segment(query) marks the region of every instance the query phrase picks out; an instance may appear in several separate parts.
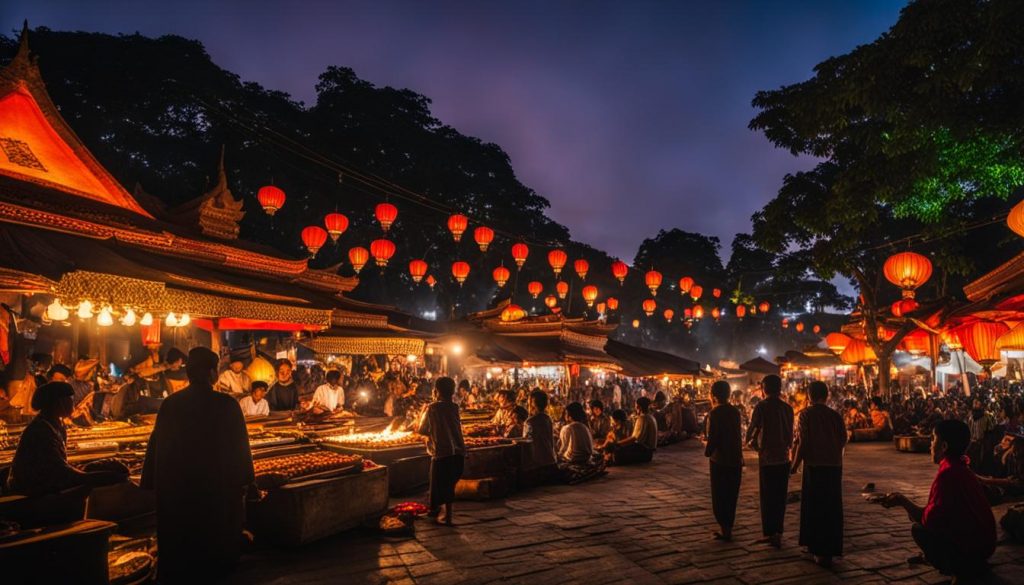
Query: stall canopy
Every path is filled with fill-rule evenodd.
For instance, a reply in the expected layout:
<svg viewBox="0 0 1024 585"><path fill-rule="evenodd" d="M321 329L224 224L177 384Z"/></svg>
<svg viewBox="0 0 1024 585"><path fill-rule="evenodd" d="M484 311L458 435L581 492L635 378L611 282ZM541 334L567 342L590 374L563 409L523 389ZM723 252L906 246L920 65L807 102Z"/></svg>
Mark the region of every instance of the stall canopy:
<svg viewBox="0 0 1024 585"><path fill-rule="evenodd" d="M818 353L812 354L791 350L778 359L780 363L785 364L802 369L829 368L843 364L834 354ZM777 373L778 367L775 368Z"/></svg>
<svg viewBox="0 0 1024 585"><path fill-rule="evenodd" d="M756 357L740 365L739 368L744 371L751 373L764 375L773 374L778 375L780 371L780 367L773 363L760 357Z"/></svg>
<svg viewBox="0 0 1024 585"><path fill-rule="evenodd" d="M677 377L681 376L690 377L698 377L701 373L700 364L695 361L665 352L634 346L610 339L604 347L605 352L617 360L621 365L624 373L629 376L638 377L663 376Z"/></svg>

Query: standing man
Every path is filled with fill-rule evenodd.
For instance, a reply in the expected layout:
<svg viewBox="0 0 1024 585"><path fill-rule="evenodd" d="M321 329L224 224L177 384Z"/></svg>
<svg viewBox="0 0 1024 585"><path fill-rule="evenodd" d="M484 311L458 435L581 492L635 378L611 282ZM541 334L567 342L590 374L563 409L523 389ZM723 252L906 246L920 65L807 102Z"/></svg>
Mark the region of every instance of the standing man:
<svg viewBox="0 0 1024 585"><path fill-rule="evenodd" d="M208 349L199 347L189 351L187 370L190 386L164 400L148 445L141 483L143 489L155 489L157 504L157 536L160 555L159 568L161 582L197 582L210 580L230 572L238 560L242 539L245 488L254 481L254 471L245 423L239 405L229 396L215 391L213 385L217 377L218 355Z"/></svg>
<svg viewBox="0 0 1024 585"><path fill-rule="evenodd" d="M747 442L759 453L759 491L763 538L758 543L769 543L777 549L781 546L790 471L790 461L789 454L793 441L794 416L793 409L780 397L782 386L781 378L776 375L767 375L762 382L765 399L755 405L747 433Z"/></svg>
<svg viewBox="0 0 1024 585"><path fill-rule="evenodd" d="M716 540L731 541L742 474L743 461L741 419L740 411L728 401L732 390L727 381L720 380L713 384L711 391L714 407L707 416L705 456L709 458L712 501L714 516L721 530L713 535Z"/></svg>
<svg viewBox="0 0 1024 585"><path fill-rule="evenodd" d="M799 544L805 546L814 557L815 562L824 567L831 566L833 556L842 556L843 542L842 464L847 435L842 417L834 410L827 406L828 389L824 382L817 381L810 383L809 394L811 404L800 412L797 425L796 448L791 473L795 475L803 464L800 530Z"/></svg>
<svg viewBox="0 0 1024 585"><path fill-rule="evenodd" d="M429 486L429 514L436 518L437 522L451 526L453 522L453 504L456 484L463 474L466 450L462 430L458 404L454 404L455 381L449 377L441 377L436 380L433 393L434 402L428 405L416 433L427 437L427 452L431 457Z"/></svg>

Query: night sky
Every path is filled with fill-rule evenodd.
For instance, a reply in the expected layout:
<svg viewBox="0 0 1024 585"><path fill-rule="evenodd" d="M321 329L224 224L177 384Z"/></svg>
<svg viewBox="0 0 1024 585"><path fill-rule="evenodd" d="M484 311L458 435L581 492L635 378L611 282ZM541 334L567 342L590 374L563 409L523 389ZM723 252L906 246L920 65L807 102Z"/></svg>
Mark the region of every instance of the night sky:
<svg viewBox="0 0 1024 585"><path fill-rule="evenodd" d="M329 64L348 66L374 84L409 88L432 98L434 115L464 133L499 144L509 153L520 180L551 200L550 216L569 227L574 238L631 261L641 240L673 226L721 237L725 259L733 234L750 229L749 217L775 194L785 173L809 167L813 162L773 148L761 134L747 130L754 92L808 79L815 63L873 40L895 22L903 2L878 0L783 2L515 2L476 1L342 2L88 1L5 0L0 3L0 27L16 31L25 17L33 27L157 36L170 33L201 40L219 65L269 88L283 90L310 104L317 77Z"/></svg>

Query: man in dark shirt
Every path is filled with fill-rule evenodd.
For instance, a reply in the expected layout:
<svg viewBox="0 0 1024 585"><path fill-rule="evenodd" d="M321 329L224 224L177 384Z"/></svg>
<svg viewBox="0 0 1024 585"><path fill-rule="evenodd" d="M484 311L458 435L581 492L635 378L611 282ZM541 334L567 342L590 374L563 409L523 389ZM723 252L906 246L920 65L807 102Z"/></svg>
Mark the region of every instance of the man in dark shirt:
<svg viewBox="0 0 1024 585"><path fill-rule="evenodd" d="M232 397L214 390L213 385L217 377L218 355L205 348L195 348L189 353L187 367L190 386L164 399L149 441L142 477L142 488L156 490L157 508L157 536L160 555L159 566L161 582L206 582L230 571L237 562L240 552L244 514L244 493L255 477L245 422L238 405Z"/></svg>
<svg viewBox="0 0 1024 585"><path fill-rule="evenodd" d="M720 531L713 534L716 540L731 541L743 466L741 416L739 410L728 402L731 391L728 382L719 380L712 385L711 394L715 405L707 417L706 443L705 455L710 461L710 474L713 512L720 527Z"/></svg>
<svg viewBox="0 0 1024 585"><path fill-rule="evenodd" d="M271 411L290 411L297 410L300 405L298 387L294 380L292 363L286 359L280 359L277 364L277 379L270 388L267 396L267 400Z"/></svg>
<svg viewBox="0 0 1024 585"><path fill-rule="evenodd" d="M779 376L767 375L762 383L766 399L758 403L753 411L747 434L747 442L757 450L759 455L759 490L763 537L760 542L769 543L776 548L780 548L785 514L790 466L789 453L793 440L794 415L792 407L780 398L782 383Z"/></svg>

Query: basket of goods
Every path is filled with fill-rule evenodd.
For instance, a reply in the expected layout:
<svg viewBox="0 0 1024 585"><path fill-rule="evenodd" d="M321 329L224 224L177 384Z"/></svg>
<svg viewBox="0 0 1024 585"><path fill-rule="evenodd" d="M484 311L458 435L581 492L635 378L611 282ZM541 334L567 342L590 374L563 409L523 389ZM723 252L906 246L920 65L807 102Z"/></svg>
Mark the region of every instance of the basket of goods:
<svg viewBox="0 0 1024 585"><path fill-rule="evenodd" d="M415 533L415 526L413 517L404 517L388 513L382 516L379 522L378 528L381 534L388 536L413 536Z"/></svg>
<svg viewBox="0 0 1024 585"><path fill-rule="evenodd" d="M155 565L155 558L148 553L141 551L128 552L115 551L108 553L108 572L111 585L133 585L150 581Z"/></svg>
<svg viewBox="0 0 1024 585"><path fill-rule="evenodd" d="M354 455L347 455L329 452L318 451L256 460L254 466L257 487L262 490L275 488L291 481L301 479L305 480L332 477L362 470L363 466L362 456Z"/></svg>

